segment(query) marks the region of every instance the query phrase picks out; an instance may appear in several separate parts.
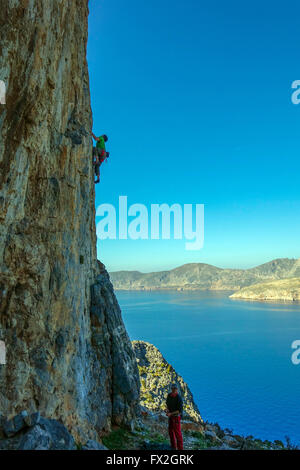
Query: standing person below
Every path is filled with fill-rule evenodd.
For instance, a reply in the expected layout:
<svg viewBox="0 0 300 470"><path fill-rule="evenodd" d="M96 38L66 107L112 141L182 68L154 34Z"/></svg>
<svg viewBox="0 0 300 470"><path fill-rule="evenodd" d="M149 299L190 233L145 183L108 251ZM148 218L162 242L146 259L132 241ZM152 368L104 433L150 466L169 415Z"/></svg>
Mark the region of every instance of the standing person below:
<svg viewBox="0 0 300 470"><path fill-rule="evenodd" d="M99 184L100 180L100 167L103 162L107 157L108 159L109 154L106 150L106 145L105 145L108 140L108 138L105 134L99 137L95 136L92 132L92 135L95 141L96 141L96 145L93 149L93 163L95 167L95 173L98 179L94 182Z"/></svg>
<svg viewBox="0 0 300 470"><path fill-rule="evenodd" d="M183 402L181 397L178 393L178 387L174 384L171 389L171 393L169 393L166 401L167 409L166 413L169 418L169 433L171 445L172 449L177 450L183 450L183 441L181 429L181 419L183 411Z"/></svg>

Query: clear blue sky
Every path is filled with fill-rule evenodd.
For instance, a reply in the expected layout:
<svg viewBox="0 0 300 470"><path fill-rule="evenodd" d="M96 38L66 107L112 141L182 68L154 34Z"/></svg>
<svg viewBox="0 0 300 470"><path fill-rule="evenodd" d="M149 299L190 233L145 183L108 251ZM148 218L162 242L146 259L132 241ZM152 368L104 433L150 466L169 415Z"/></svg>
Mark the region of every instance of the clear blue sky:
<svg viewBox="0 0 300 470"><path fill-rule="evenodd" d="M102 166L102 183L96 187L96 205L104 203L117 204L119 195L127 195L129 204L174 203L205 203L205 246L200 252L185 251L183 241L105 240L98 244L98 256L110 270L133 269L144 271L168 269L190 262L205 262L224 267L251 267L278 257L300 257L300 189L299 185L300 163L300 107L291 103L291 83L300 78L299 44L300 18L300 2L242 1L156 0L90 0L90 13L88 55L95 134L109 134L110 162Z"/></svg>

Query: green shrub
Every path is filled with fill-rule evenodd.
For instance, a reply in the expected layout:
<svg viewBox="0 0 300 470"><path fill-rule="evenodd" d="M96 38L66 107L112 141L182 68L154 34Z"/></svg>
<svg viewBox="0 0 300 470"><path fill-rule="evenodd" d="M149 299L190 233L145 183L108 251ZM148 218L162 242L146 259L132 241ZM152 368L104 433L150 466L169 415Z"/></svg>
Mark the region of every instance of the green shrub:
<svg viewBox="0 0 300 470"><path fill-rule="evenodd" d="M131 434L126 430L121 428L111 432L110 434L104 437L103 437L102 441L103 443L108 449L113 450L119 450L126 449L130 440L131 436Z"/></svg>

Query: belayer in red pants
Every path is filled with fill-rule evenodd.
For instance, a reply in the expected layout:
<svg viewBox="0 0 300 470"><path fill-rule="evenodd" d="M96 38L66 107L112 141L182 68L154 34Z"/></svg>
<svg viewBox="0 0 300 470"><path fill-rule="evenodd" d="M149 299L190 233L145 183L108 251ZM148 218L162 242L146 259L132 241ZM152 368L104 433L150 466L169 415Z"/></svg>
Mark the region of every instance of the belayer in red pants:
<svg viewBox="0 0 300 470"><path fill-rule="evenodd" d="M169 433L171 445L172 449L177 450L183 450L183 441L181 429L181 418L183 410L183 402L181 397L178 393L177 385L173 384L172 387L172 392L168 394L166 403L167 407L167 411L166 413L169 418Z"/></svg>

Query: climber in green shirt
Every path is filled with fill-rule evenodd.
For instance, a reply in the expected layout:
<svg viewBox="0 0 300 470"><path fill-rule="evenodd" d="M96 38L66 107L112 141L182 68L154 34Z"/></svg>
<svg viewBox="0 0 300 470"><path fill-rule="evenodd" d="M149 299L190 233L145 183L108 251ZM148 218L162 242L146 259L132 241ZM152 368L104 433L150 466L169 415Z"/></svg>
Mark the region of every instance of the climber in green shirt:
<svg viewBox="0 0 300 470"><path fill-rule="evenodd" d="M93 148L93 164L95 168L95 173L98 179L94 182L99 184L100 180L100 167L104 160L108 158L109 154L106 150L106 145L105 145L108 140L108 138L105 134L99 137L95 136L92 131L92 134L93 137L96 142L96 146L94 147Z"/></svg>

